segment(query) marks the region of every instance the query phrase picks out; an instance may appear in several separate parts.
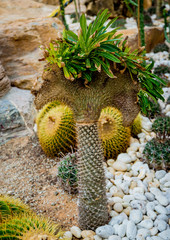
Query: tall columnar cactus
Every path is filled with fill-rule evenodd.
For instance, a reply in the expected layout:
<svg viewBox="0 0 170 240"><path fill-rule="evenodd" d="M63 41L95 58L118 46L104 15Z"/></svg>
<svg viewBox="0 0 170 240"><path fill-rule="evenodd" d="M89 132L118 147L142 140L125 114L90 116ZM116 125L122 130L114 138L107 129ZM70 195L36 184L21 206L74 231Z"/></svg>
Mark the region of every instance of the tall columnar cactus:
<svg viewBox="0 0 170 240"><path fill-rule="evenodd" d="M145 39L144 24L144 4L143 0L138 0L138 45L139 47L144 46L145 46Z"/></svg>
<svg viewBox="0 0 170 240"><path fill-rule="evenodd" d="M160 84L161 79L154 75L150 71L150 67L145 65L144 58L140 55L141 49L131 53L125 46L125 41L121 42L120 36L115 35L116 30L107 33L107 28L116 20L111 20L105 27L104 24L109 17L107 9L97 16L94 22L88 28L86 22L85 15L81 15L80 22L81 30L78 37L75 33L68 31L64 31L63 38L53 42L48 50L49 55L45 58L49 63L48 68L43 75L43 83L39 90L32 91L35 95L35 103L38 109L49 101L58 100L67 104L73 109L77 127L79 162L78 160L79 196L79 219L80 227L94 230L97 227L108 223L108 213L103 165L103 156L101 144L98 136L97 123L102 109L108 106L112 106L117 108L123 113L123 124L128 127L133 121L139 112L138 101L145 112L149 104L148 95L156 99L162 98ZM137 74L140 80L141 89L139 93L139 84Z"/></svg>

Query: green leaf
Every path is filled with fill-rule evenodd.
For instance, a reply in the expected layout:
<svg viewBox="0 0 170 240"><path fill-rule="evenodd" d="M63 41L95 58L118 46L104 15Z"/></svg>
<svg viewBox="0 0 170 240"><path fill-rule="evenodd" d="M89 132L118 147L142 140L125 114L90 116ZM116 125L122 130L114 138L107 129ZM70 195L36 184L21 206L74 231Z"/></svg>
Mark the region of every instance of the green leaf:
<svg viewBox="0 0 170 240"><path fill-rule="evenodd" d="M76 42L78 41L78 37L73 31L69 30L67 31L67 35L71 37L75 43Z"/></svg>
<svg viewBox="0 0 170 240"><path fill-rule="evenodd" d="M105 73L111 78L114 78L115 77L111 71L103 61L99 59L96 60L99 61L101 64Z"/></svg>
<svg viewBox="0 0 170 240"><path fill-rule="evenodd" d="M116 57L112 54L107 52L97 52L98 56L101 56L106 58L112 61L117 63L121 63L121 61Z"/></svg>
<svg viewBox="0 0 170 240"><path fill-rule="evenodd" d="M85 41L86 41L87 27L86 19L85 14L82 14L80 18L80 25L82 30L82 34Z"/></svg>
<svg viewBox="0 0 170 240"><path fill-rule="evenodd" d="M110 44L103 44L103 42L100 46L100 48L109 52L120 51L120 49L114 45Z"/></svg>

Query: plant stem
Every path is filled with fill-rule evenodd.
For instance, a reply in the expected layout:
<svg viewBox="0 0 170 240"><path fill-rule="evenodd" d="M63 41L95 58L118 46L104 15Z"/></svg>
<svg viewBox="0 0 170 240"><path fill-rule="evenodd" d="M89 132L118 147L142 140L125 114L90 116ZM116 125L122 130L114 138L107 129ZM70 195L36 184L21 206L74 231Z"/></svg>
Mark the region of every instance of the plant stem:
<svg viewBox="0 0 170 240"><path fill-rule="evenodd" d="M77 124L78 142L78 175L79 179L78 183L79 193L79 222L80 226L83 230L88 229L94 230L98 227L104 225L108 223L108 210L106 194L105 178L103 165L104 157L100 140L99 141L97 123L93 123L85 124Z"/></svg>
<svg viewBox="0 0 170 240"><path fill-rule="evenodd" d="M79 16L77 8L77 4L76 0L74 0L75 7L76 17L77 23L79 20Z"/></svg>
<svg viewBox="0 0 170 240"><path fill-rule="evenodd" d="M138 47L145 46L145 39L144 24L144 14L143 16L144 11L144 7L143 0L138 0Z"/></svg>
<svg viewBox="0 0 170 240"><path fill-rule="evenodd" d="M61 15L63 24L64 24L66 30L68 30L69 29L67 24L66 21L65 16L65 12L64 7L63 0L59 0L60 2Z"/></svg>

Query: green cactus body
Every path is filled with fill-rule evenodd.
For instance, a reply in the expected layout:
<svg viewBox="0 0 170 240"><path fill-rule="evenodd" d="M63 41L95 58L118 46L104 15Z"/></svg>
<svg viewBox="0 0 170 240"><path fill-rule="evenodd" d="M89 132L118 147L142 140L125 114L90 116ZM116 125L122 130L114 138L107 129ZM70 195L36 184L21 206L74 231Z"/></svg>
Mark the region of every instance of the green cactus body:
<svg viewBox="0 0 170 240"><path fill-rule="evenodd" d="M135 137L140 133L142 132L142 118L140 112L135 119L131 127L131 132L132 136L136 136Z"/></svg>
<svg viewBox="0 0 170 240"><path fill-rule="evenodd" d="M0 195L0 223L4 221L8 218L18 214L30 212L31 211L27 205L23 204L20 200L21 199L16 199L12 197L6 195L2 195L1 197Z"/></svg>
<svg viewBox="0 0 170 240"><path fill-rule="evenodd" d="M152 125L152 132L153 130L156 134L157 138L161 141L161 140L165 141L166 139L170 138L170 117L166 116L161 117L161 116L157 118Z"/></svg>
<svg viewBox="0 0 170 240"><path fill-rule="evenodd" d="M35 214L31 216L20 216L16 218L11 219L8 221L0 225L0 240L8 240L6 239L15 240L35 240L39 239L42 240L46 239L51 240L55 240L59 239L63 235L59 228L59 226L53 223L48 220L42 218L38 218Z"/></svg>
<svg viewBox="0 0 170 240"><path fill-rule="evenodd" d="M58 177L61 181L61 184L64 190L70 193L77 193L77 189L78 185L77 180L77 166L76 161L77 163L77 158L76 153L68 153L67 155L62 158L60 164L58 168Z"/></svg>
<svg viewBox="0 0 170 240"><path fill-rule="evenodd" d="M42 109L42 113L40 110L39 116L37 118L37 124L39 141L41 145L42 148L47 155L53 157L51 156L59 155L60 152L66 153L70 151L75 145L75 141L76 137L75 132L75 124L73 116L73 113L70 108L64 105L60 105L53 103L55 104L51 104L44 109Z"/></svg>
<svg viewBox="0 0 170 240"><path fill-rule="evenodd" d="M77 124L78 144L78 170L79 186L78 184L79 192L79 224L82 229L90 229L95 230L99 226L104 225L108 223L108 212L105 183L105 178L103 166L103 154L100 139L99 141L97 123L88 124Z"/></svg>
<svg viewBox="0 0 170 240"><path fill-rule="evenodd" d="M153 139L147 143L143 152L144 156L144 159L150 166L151 167L155 169L161 169L170 170L170 140L168 140L164 142L160 142L155 139Z"/></svg>
<svg viewBox="0 0 170 240"><path fill-rule="evenodd" d="M99 134L102 140L102 144L104 151L104 155L107 159L111 158L115 158L119 153L124 152L125 152L129 145L130 139L130 128L128 127L124 127L123 124L123 118L121 112L117 109L113 107L108 107L104 109L103 109L100 116L99 121Z"/></svg>

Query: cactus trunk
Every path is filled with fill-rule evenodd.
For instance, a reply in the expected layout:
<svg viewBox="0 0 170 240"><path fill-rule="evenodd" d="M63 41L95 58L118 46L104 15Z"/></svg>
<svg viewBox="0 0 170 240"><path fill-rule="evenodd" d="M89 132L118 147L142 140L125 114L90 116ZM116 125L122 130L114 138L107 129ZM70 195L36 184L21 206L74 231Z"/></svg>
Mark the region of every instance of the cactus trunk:
<svg viewBox="0 0 170 240"><path fill-rule="evenodd" d="M106 194L105 178L104 174L103 161L104 159L101 142L98 135L98 130L97 123L84 123L79 124L78 122L77 126L78 144L78 174L79 180L78 184L79 190L79 224L82 229L89 229L94 230L98 227L104 225L108 223L108 210Z"/></svg>

